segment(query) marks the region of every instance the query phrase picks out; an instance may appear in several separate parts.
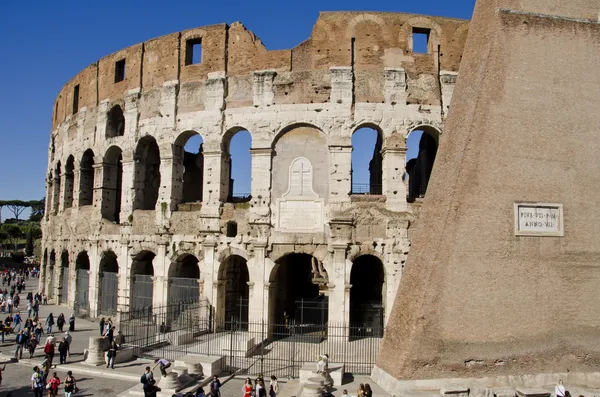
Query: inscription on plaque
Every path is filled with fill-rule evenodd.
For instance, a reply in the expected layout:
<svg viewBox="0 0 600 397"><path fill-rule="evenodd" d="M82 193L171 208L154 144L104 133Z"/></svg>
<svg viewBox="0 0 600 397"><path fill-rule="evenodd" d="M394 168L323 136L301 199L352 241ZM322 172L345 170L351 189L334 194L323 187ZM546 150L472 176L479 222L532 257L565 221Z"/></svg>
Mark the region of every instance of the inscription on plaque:
<svg viewBox="0 0 600 397"><path fill-rule="evenodd" d="M303 157L299 157L292 161L289 171L289 184L287 192L280 198L276 200L277 206L277 229L284 232L322 232L324 227L323 214L324 201L313 191L313 177L312 166L309 160Z"/></svg>
<svg viewBox="0 0 600 397"><path fill-rule="evenodd" d="M563 209L562 204L536 203L515 203L515 235L528 236L564 236L563 213Z"/></svg>

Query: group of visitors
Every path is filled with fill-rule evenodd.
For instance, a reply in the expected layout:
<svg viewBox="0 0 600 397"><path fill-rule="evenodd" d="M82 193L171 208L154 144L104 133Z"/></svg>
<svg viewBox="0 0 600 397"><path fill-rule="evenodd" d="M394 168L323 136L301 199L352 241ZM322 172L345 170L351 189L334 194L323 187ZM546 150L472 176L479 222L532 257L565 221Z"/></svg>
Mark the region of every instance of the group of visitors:
<svg viewBox="0 0 600 397"><path fill-rule="evenodd" d="M55 371L51 377L48 377L48 367L41 367L35 366L33 369L33 373L31 379L31 387L35 397L42 397L44 390L48 390L48 397L57 397L61 381L56 372ZM73 394L78 392L78 390L75 377L73 377L72 371L68 371L63 383L65 393L65 397L71 397Z"/></svg>
<svg viewBox="0 0 600 397"><path fill-rule="evenodd" d="M269 397L275 397L279 391L279 385L276 377L273 374L270 378L270 382L268 392L267 391L265 385L263 376L261 373L255 380L253 385L252 379L247 377L244 385L242 389L243 397L267 397L267 392Z"/></svg>

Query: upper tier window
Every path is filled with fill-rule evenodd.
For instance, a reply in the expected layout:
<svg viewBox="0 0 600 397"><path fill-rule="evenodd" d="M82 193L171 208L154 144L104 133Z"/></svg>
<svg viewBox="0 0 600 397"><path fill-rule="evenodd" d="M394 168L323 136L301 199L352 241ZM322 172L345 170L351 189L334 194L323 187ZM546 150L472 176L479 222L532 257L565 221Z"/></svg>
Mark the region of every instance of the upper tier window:
<svg viewBox="0 0 600 397"><path fill-rule="evenodd" d="M121 60L116 62L115 65L115 83L125 80L126 76L126 63L125 58Z"/></svg>
<svg viewBox="0 0 600 397"><path fill-rule="evenodd" d="M202 64L202 39L190 39L186 41L186 59L185 64L187 65L198 64Z"/></svg>

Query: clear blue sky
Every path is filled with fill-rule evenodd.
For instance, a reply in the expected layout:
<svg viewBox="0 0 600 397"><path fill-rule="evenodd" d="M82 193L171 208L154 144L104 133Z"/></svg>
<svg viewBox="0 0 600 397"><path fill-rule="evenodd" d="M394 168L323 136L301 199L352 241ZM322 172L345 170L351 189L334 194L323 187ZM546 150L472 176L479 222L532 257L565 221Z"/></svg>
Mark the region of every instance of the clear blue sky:
<svg viewBox="0 0 600 397"><path fill-rule="evenodd" d="M165 34L203 25L241 21L262 40L269 49L292 48L308 38L320 11L362 10L418 13L470 19L475 0L356 1L352 0L252 1L179 1L169 2L154 0L56 1L32 0L28 1L0 1L0 79L0 199L38 199L44 196L44 177L47 165L47 152L51 123L52 107L56 96L62 86L82 69L104 56L127 46ZM249 188L235 186L237 192L247 192Z"/></svg>

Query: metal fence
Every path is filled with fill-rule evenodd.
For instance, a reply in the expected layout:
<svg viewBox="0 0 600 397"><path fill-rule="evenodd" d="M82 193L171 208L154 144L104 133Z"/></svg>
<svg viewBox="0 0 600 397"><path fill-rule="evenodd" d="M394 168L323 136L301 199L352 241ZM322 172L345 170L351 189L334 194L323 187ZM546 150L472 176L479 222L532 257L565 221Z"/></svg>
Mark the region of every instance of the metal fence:
<svg viewBox="0 0 600 397"><path fill-rule="evenodd" d="M100 300L99 309L98 307L99 314L108 315L116 315L117 309L118 281L118 273L107 272L103 272L101 279L101 288L99 292L100 297L99 302Z"/></svg>
<svg viewBox="0 0 600 397"><path fill-rule="evenodd" d="M61 293L62 293L61 299L61 303L65 303L69 301L69 269L67 268L63 268L62 271L62 289Z"/></svg>
<svg viewBox="0 0 600 397"><path fill-rule="evenodd" d="M225 372L244 374L262 374L294 378L299 377L300 368L306 363L314 366L320 354L329 354L330 362L344 363L346 372L357 374L370 374L377 356L383 331L366 330L364 325L351 326L329 322L326 326L319 324L294 324L293 320L286 324L271 324L263 320L242 322L235 318L220 324L216 321L211 309L205 302L189 302L132 312L123 314L121 321L121 329L125 337L126 344L134 348L134 354L139 357L150 358L164 358L173 361L187 354L216 355L225 357ZM169 314L175 311L176 306L179 316L175 319Z"/></svg>
<svg viewBox="0 0 600 397"><path fill-rule="evenodd" d="M359 194L366 195L382 195L382 184L356 183L352 183L351 190L352 188L351 194L355 195Z"/></svg>

